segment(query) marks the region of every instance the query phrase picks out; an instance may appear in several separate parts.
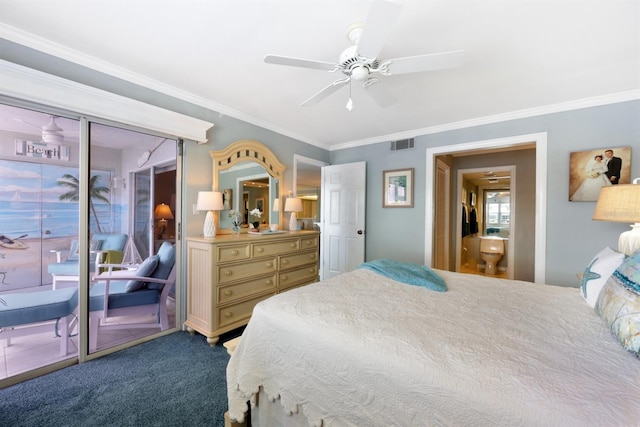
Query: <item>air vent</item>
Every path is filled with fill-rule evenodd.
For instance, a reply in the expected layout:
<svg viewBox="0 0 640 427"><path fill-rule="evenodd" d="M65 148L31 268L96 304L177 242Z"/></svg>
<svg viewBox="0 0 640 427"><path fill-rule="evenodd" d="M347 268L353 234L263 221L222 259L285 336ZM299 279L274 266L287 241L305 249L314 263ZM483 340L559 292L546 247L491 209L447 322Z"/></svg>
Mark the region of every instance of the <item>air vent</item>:
<svg viewBox="0 0 640 427"><path fill-rule="evenodd" d="M395 141L391 141L390 150L393 151L398 151L412 149L414 148L414 141L413 137L408 139L399 140Z"/></svg>

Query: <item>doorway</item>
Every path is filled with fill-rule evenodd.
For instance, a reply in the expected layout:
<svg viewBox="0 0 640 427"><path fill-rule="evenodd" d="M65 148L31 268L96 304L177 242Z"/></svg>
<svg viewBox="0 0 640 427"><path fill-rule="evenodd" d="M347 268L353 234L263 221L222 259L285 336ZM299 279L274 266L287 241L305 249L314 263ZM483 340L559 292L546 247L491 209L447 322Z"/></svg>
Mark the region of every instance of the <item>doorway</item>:
<svg viewBox="0 0 640 427"><path fill-rule="evenodd" d="M533 150L533 160L525 162L522 166L518 164L519 172L528 177L518 182L531 183L532 192L525 197L518 197L520 209L524 209L531 217L530 228L519 233L522 238L531 245L530 255L526 259L527 264L519 270L519 259L514 259L514 279L520 279L519 274L525 274L532 277L528 280L542 283L545 279L546 261L546 215L547 185L547 133L541 133L531 134L438 147L428 148L426 154L425 214L425 264L432 267L435 256L434 251L436 247L434 237L436 233L434 226L434 211L438 202L435 197L436 189L434 185L436 173L436 159L441 158L451 165L455 156L469 156L473 161L473 156L478 155L492 156L503 152L505 156L516 155L521 150ZM452 238L452 245L447 256L455 257L455 242ZM455 236L455 232L450 230L444 235ZM523 242L514 242L514 247L518 247ZM454 184L451 188L458 188ZM452 199L457 200L457 196Z"/></svg>
<svg viewBox="0 0 640 427"><path fill-rule="evenodd" d="M490 275L501 278L514 279L514 262L516 250L510 243L517 241L515 224L518 220L512 213L516 212L516 198L517 192L510 190L516 187L516 167L512 165L497 165L486 168L458 169L457 182L457 206L461 207L457 212L455 271L476 274L487 274L487 263L480 251L480 245L483 238L490 237L498 242L504 249L504 253L495 264L495 274L492 270Z"/></svg>

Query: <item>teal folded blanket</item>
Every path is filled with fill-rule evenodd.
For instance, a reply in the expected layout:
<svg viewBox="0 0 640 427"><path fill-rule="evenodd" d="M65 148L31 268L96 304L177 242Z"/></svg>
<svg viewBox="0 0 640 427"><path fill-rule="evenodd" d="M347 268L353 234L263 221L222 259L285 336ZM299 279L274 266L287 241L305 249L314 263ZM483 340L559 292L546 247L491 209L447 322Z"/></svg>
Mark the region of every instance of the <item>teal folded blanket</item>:
<svg viewBox="0 0 640 427"><path fill-rule="evenodd" d="M444 292L447 290L445 281L427 266L415 264L405 263L387 259L382 259L363 263L357 268L362 268L367 269L397 281L411 285L424 287L435 291Z"/></svg>

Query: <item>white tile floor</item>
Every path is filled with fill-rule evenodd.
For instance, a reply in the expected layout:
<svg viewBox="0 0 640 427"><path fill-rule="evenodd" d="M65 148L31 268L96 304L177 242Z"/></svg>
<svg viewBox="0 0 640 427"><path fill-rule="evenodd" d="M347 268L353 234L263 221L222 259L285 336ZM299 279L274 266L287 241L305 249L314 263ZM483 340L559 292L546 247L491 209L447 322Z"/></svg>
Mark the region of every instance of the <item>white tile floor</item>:
<svg viewBox="0 0 640 427"><path fill-rule="evenodd" d="M6 340L0 340L0 379L6 378L63 360L77 357L78 337L71 337L67 357L60 356L60 338L55 337L54 328L52 323L51 332L29 335L23 337L11 338L11 346L6 346ZM158 328L138 328L136 329L108 330L100 332L98 338L98 350L114 346L145 336L158 332ZM171 328L175 323L175 301L170 299L168 303L169 323ZM153 322L155 319L151 316L141 316L136 322L141 323L145 321ZM134 320L129 317L122 323L130 323Z"/></svg>

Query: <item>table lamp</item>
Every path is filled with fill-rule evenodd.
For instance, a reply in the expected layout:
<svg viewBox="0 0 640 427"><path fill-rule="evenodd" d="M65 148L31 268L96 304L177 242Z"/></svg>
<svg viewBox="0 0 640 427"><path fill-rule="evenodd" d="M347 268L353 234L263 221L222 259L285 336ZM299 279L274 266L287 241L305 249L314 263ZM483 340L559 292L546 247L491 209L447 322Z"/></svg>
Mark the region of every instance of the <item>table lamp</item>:
<svg viewBox="0 0 640 427"><path fill-rule="evenodd" d="M174 219L174 217L169 206L163 203L157 205L154 211L154 215L155 219L159 220L160 230L159 235L162 236L166 233L168 219Z"/></svg>
<svg viewBox="0 0 640 427"><path fill-rule="evenodd" d="M286 199L285 206L285 212L290 212L289 231L293 231L297 230L297 221L296 212L299 212L303 210L302 205L302 199L291 197Z"/></svg>
<svg viewBox="0 0 640 427"><path fill-rule="evenodd" d="M197 211L208 211L204 222L203 235L206 238L211 238L216 236L216 229L213 216L213 210L222 210L224 207L221 192L207 191L199 191L196 206Z"/></svg>
<svg viewBox="0 0 640 427"><path fill-rule="evenodd" d="M598 199L593 216L593 220L633 223L631 226L632 230L624 232L620 235L618 243L618 251L623 253L629 256L640 248L640 178L633 179L633 184L621 184L602 187Z"/></svg>

